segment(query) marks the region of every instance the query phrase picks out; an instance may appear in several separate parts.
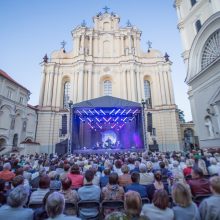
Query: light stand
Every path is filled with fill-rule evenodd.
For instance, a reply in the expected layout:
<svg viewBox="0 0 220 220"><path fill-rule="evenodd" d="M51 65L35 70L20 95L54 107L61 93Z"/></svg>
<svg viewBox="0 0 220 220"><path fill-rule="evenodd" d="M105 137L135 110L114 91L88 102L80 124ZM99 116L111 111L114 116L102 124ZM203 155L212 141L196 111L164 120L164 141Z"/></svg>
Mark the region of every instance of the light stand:
<svg viewBox="0 0 220 220"><path fill-rule="evenodd" d="M145 108L149 109L148 108L148 102L146 100L142 99L141 102L142 106L142 110L143 124L143 128L144 142L144 147L145 149L149 149L147 138L146 129L146 125L145 112Z"/></svg>
<svg viewBox="0 0 220 220"><path fill-rule="evenodd" d="M71 141L71 132L72 128L71 130L72 126L72 106L73 102L71 101L68 103L69 107L69 129L68 142L68 146L67 151L68 155L72 153L71 150L71 144L72 146Z"/></svg>

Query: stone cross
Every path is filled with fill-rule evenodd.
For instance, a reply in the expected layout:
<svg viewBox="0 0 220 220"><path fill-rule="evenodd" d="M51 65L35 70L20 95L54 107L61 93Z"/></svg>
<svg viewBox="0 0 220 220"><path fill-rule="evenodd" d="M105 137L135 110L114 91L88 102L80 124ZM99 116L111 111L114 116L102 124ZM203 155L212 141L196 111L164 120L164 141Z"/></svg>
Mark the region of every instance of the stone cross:
<svg viewBox="0 0 220 220"><path fill-rule="evenodd" d="M65 48L66 42L64 40L60 43L62 47L64 50Z"/></svg>
<svg viewBox="0 0 220 220"><path fill-rule="evenodd" d="M104 9L105 13L108 13L108 11L110 8L109 9L106 5L103 9Z"/></svg>

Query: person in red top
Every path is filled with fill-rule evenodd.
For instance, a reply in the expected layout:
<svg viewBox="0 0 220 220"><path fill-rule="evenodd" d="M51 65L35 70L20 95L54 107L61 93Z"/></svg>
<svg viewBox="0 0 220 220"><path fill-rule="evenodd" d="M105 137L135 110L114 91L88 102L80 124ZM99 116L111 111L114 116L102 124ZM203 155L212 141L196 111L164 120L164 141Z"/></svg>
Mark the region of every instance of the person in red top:
<svg viewBox="0 0 220 220"><path fill-rule="evenodd" d="M6 181L7 182L12 181L12 180L15 176L15 174L11 171L9 170L11 170L11 166L10 163L5 163L3 166L3 171L0 172L0 179L2 179Z"/></svg>
<svg viewBox="0 0 220 220"><path fill-rule="evenodd" d="M78 165L76 164L74 164L71 168L71 170L69 174L66 176L69 177L71 179L72 183L72 187L73 189L77 189L81 187L82 185L83 187L83 179L84 179L83 175L80 174L80 170Z"/></svg>
<svg viewBox="0 0 220 220"><path fill-rule="evenodd" d="M190 185L191 191L193 196L200 195L204 195L211 194L210 188L210 184L208 179L206 179L203 177L203 173L202 169L198 167L194 167L191 174L192 175L192 179L188 181L189 187Z"/></svg>
<svg viewBox="0 0 220 220"><path fill-rule="evenodd" d="M183 172L184 176L188 176L191 175L193 164L194 166L194 160L193 159L189 159L187 160L186 161L186 165L187 167L183 169Z"/></svg>

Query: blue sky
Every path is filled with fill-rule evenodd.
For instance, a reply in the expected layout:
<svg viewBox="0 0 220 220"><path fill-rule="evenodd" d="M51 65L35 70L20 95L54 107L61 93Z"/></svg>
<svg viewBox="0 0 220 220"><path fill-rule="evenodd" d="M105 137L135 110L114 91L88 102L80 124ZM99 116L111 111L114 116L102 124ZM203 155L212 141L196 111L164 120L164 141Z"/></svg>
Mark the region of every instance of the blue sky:
<svg viewBox="0 0 220 220"><path fill-rule="evenodd" d="M186 74L186 69L181 57L182 49L181 41L179 33L177 29L177 17L175 9L173 5L174 0L18 0L0 0L0 69L4 70L17 81L29 89L32 94L29 103L37 106L39 97L41 82L41 70L40 63L46 52L49 56L52 51L56 50L60 48L60 42L64 40L67 42L66 49L68 51L72 49L73 42L71 36L71 31L85 19L88 26L92 27L92 17L97 13L106 5L110 8L110 12L113 11L119 15L121 19L120 26L125 26L128 19L142 31L142 39L141 44L144 51L147 51L147 40L152 41L152 47L159 50L163 53L167 52L170 56L171 61L173 62L172 69L172 76L176 103L180 109L184 110L186 120L191 120L191 112L189 102L187 96L187 86L184 82Z"/></svg>

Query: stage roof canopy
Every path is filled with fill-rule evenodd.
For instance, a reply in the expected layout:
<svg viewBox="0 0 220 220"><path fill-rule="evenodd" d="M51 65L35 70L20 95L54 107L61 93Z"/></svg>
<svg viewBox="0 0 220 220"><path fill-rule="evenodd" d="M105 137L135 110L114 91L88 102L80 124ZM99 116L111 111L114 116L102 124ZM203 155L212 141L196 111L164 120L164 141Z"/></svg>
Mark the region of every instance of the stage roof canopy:
<svg viewBox="0 0 220 220"><path fill-rule="evenodd" d="M141 107L141 104L136 102L130 101L123 99L118 98L110 96L103 96L98 98L97 98L81 102L77 103L72 105L72 108L112 108L131 107Z"/></svg>

